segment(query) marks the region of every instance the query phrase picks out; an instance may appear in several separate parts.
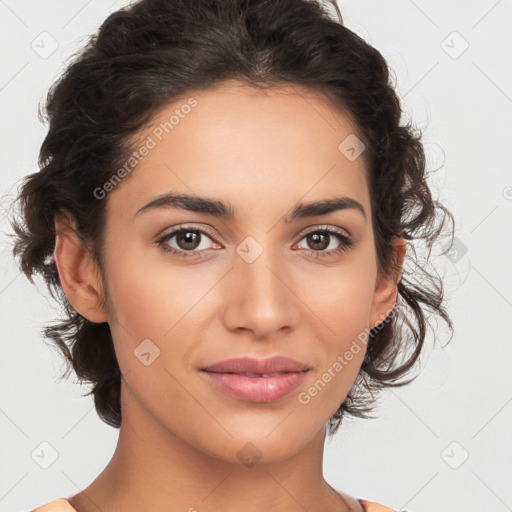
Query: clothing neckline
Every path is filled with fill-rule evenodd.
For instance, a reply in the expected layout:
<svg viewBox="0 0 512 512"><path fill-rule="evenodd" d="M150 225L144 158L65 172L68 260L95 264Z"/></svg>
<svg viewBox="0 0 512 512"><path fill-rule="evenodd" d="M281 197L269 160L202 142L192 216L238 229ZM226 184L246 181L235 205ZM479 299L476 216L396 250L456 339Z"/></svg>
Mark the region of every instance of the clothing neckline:
<svg viewBox="0 0 512 512"><path fill-rule="evenodd" d="M32 512L78 512L71 504L68 498L64 497L61 497L31 511ZM335 490L345 504L345 505L349 507L349 512L366 512L366 508L360 499L357 499L346 493Z"/></svg>

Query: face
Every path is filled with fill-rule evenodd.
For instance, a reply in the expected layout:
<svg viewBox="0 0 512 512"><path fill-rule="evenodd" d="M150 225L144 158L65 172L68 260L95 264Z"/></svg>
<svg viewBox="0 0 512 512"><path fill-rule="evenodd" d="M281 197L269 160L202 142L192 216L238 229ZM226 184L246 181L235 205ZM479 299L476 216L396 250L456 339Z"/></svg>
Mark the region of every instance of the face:
<svg viewBox="0 0 512 512"><path fill-rule="evenodd" d="M339 145L356 131L348 118L337 112L319 96L298 87L261 91L229 82L217 88L195 93L163 109L139 140L147 149L128 179L107 193L105 268L110 305L106 313L123 376L123 393L130 396L131 409L123 412L123 423L144 409L162 428L202 451L228 461L239 462L240 450L249 441L258 449L263 460L278 461L291 456L324 431L325 424L347 396L358 373L365 354L364 334L387 316L396 299L394 284L378 273L371 219L371 206L363 156L349 159ZM224 360L241 357L264 359L278 354L301 362L308 371L258 383L269 377L240 377L233 392L217 387L220 373L212 380L202 369ZM202 197L215 203L205 212L204 203L177 203L172 200L138 211L156 198L168 194ZM329 209L298 207L348 197Z"/></svg>

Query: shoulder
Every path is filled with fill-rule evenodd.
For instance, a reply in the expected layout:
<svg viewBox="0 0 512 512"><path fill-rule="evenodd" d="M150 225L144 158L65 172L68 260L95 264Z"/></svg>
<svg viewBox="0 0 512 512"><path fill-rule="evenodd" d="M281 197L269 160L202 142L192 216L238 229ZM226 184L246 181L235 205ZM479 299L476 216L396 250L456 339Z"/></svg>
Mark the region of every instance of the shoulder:
<svg viewBox="0 0 512 512"><path fill-rule="evenodd" d="M335 490L342 498L345 503L349 508L350 512L398 512L393 509L376 502L371 501L363 499L357 499L352 495L342 491Z"/></svg>
<svg viewBox="0 0 512 512"><path fill-rule="evenodd" d="M59 498L46 504L36 508L30 512L77 512L75 508L74 509L66 498Z"/></svg>
<svg viewBox="0 0 512 512"><path fill-rule="evenodd" d="M381 504L362 499L357 500L359 501L359 502L362 506L365 512L398 512L393 509Z"/></svg>

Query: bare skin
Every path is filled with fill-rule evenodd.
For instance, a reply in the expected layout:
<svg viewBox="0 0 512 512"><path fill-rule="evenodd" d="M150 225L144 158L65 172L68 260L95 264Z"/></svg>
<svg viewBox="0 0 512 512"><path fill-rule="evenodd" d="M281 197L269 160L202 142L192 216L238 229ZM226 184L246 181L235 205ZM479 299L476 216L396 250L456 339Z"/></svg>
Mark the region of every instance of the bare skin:
<svg viewBox="0 0 512 512"><path fill-rule="evenodd" d="M122 424L116 451L106 468L89 486L69 499L78 512L127 512L240 511L250 512L345 511L349 508L323 478L322 465L326 423L350 391L364 358L366 344L332 376L332 367L362 332L381 323L396 302L399 276L378 272L371 220L371 205L363 156L350 161L337 147L354 129L349 120L318 96L296 86L262 91L229 82L218 88L191 94L198 104L158 141L153 131L189 98L165 107L140 139L152 134L157 143L133 170L130 177L107 193L106 271L109 305L103 309L97 300L104 292L96 265L68 228L75 220L64 216L56 219L57 238L55 256L62 286L73 307L91 322L109 322L123 379L121 384ZM211 386L201 375L200 368L228 358L243 356L262 358L279 354L310 364L311 369L301 386L289 395L269 404L231 398ZM138 210L156 196L169 192L202 196L231 204L236 214L232 220L170 206L135 215ZM285 222L283 218L298 204L332 199L343 195L361 203L367 217L354 207ZM183 224L193 233L207 229L194 250L175 237L162 244L189 255L187 259L165 252L155 241ZM161 352L146 366L134 353L144 339ZM325 373L331 367L331 379L315 397L299 400ZM353 238L354 245L336 254L343 242L323 231L327 226ZM250 251L263 250L250 264L235 250L240 246ZM246 465L242 456L250 451L247 442L257 447L256 464ZM396 242L396 263L401 268L406 245L400 237ZM328 236L323 249L309 237L310 232ZM258 243L247 246L247 236Z"/></svg>

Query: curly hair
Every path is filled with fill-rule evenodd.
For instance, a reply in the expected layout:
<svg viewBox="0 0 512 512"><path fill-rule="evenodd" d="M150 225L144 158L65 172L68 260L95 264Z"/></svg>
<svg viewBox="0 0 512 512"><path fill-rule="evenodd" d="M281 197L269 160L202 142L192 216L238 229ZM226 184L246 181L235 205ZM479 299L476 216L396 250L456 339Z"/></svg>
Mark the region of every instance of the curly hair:
<svg viewBox="0 0 512 512"><path fill-rule="evenodd" d="M418 263L414 244L423 243L429 252L442 234L446 219L454 216L433 197L427 183L428 174L421 133L410 124L401 123L402 111L385 59L378 51L345 26L335 0L331 0L337 16L318 0L141 0L110 14L49 89L44 108L38 115L50 125L38 158L39 171L25 177L15 201L20 211L10 220L14 233L13 257L20 257L19 266L31 283L33 273L41 273L51 294L63 307L65 317L42 331L66 359L68 377L71 367L81 381L91 383L97 415L106 423L118 429L121 424L121 375L108 322L94 323L83 317L70 305L61 287L53 255L55 244L55 217L64 210L75 216L78 236L102 271L107 201L98 200L93 191L105 183L133 150L133 141L163 107L190 91L202 91L232 79L257 88L291 84L321 93L336 109L349 114L366 149L363 154L368 178L376 252L379 270L395 269L392 239L401 235L407 242L404 269L397 286L397 304L389 318L369 331L367 351L362 366L349 394L329 421L329 436L336 432L345 414L367 418L372 411L377 393L385 387L403 386L415 379L399 380L412 370L423 348L431 317L439 316L454 330L444 304L442 278Z"/></svg>

